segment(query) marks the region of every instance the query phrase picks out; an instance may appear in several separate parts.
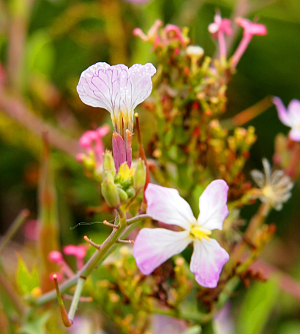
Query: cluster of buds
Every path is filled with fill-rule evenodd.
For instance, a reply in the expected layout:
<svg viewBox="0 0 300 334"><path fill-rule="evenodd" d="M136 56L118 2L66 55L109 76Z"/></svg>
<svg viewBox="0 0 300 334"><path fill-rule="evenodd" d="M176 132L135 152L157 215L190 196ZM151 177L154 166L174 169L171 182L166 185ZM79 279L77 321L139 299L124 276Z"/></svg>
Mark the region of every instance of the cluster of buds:
<svg viewBox="0 0 300 334"><path fill-rule="evenodd" d="M146 168L144 162L140 159L136 162L136 167L129 168L128 164L126 162L122 163L117 173L116 171L115 164L111 153L112 152L106 151L103 158L103 168L101 188L102 194L108 206L112 208L118 208L122 205L127 204L129 200L136 197L140 191L144 188L146 180Z"/></svg>

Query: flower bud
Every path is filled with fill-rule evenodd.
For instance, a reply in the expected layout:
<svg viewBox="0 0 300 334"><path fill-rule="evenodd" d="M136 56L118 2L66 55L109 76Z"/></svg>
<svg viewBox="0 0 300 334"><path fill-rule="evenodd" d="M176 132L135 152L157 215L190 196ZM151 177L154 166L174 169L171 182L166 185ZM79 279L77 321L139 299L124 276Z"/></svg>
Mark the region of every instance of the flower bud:
<svg viewBox="0 0 300 334"><path fill-rule="evenodd" d="M103 170L107 170L111 171L111 172L114 178L116 171L113 156L112 158L112 153L110 151L106 151L103 156Z"/></svg>
<svg viewBox="0 0 300 334"><path fill-rule="evenodd" d="M127 194L129 198L131 198L135 196L136 194L136 192L134 188L133 187L129 187L126 191Z"/></svg>
<svg viewBox="0 0 300 334"><path fill-rule="evenodd" d="M122 203L123 203L127 202L128 198L128 196L126 192L122 189L120 188L118 188L119 194L120 199Z"/></svg>
<svg viewBox="0 0 300 334"><path fill-rule="evenodd" d="M144 163L140 158L137 162L136 171L135 169L134 178L134 185L135 189L139 190L144 187L146 180L146 168Z"/></svg>
<svg viewBox="0 0 300 334"><path fill-rule="evenodd" d="M105 178L101 185L101 191L104 198L106 202L109 207L116 208L120 206L120 199L119 195L118 188L109 178Z"/></svg>
<svg viewBox="0 0 300 334"><path fill-rule="evenodd" d="M102 178L104 182L107 179L113 183L114 183L114 175L113 175L112 171L105 169L102 174Z"/></svg>

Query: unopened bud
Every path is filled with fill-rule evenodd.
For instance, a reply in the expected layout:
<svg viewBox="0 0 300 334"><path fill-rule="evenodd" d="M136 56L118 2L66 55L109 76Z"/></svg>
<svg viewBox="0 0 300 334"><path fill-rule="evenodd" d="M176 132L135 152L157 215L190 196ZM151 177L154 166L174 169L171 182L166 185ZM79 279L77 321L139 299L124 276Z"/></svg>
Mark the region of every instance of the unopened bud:
<svg viewBox="0 0 300 334"><path fill-rule="evenodd" d="M105 169L102 174L102 178L104 182L107 179L113 183L114 183L114 175L112 171L110 170Z"/></svg>
<svg viewBox="0 0 300 334"><path fill-rule="evenodd" d="M112 181L107 178L102 182L101 187L101 191L104 198L106 202L109 207L116 208L120 206L120 199L119 195L118 188Z"/></svg>
<svg viewBox="0 0 300 334"><path fill-rule="evenodd" d="M134 188L138 190L144 187L146 180L146 168L144 163L140 158L137 162L136 171L135 169L134 178Z"/></svg>
<svg viewBox="0 0 300 334"><path fill-rule="evenodd" d="M110 151L106 151L103 156L103 170L108 170L112 172L113 177L115 176L116 172L114 160Z"/></svg>
<svg viewBox="0 0 300 334"><path fill-rule="evenodd" d="M127 194L123 189L119 188L118 187L119 195L120 199L122 203L127 202L128 199L128 195Z"/></svg>
<svg viewBox="0 0 300 334"><path fill-rule="evenodd" d="M135 196L136 194L136 192L134 188L133 187L129 187L126 191L127 194L129 198L131 198Z"/></svg>

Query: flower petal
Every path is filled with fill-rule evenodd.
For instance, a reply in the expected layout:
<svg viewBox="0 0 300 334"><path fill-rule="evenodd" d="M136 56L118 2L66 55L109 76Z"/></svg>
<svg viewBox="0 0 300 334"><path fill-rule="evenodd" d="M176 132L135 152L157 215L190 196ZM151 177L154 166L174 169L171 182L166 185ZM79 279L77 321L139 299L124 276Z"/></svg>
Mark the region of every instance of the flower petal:
<svg viewBox="0 0 300 334"><path fill-rule="evenodd" d="M288 106L288 110L291 116L298 126L297 122L298 124L300 120L300 101L296 99L292 99L294 100L291 100Z"/></svg>
<svg viewBox="0 0 300 334"><path fill-rule="evenodd" d="M290 140L291 138L293 141L300 142L300 129L296 128L293 128L289 133Z"/></svg>
<svg viewBox="0 0 300 334"><path fill-rule="evenodd" d="M198 219L198 224L203 228L209 230L218 229L222 229L223 222L228 214L228 209L226 204L227 200L227 193L229 188L227 184L224 180L215 180L210 183L204 191L200 197L199 201L200 213Z"/></svg>
<svg viewBox="0 0 300 334"><path fill-rule="evenodd" d="M256 170L252 170L250 173L251 176L257 185L261 188L263 188L265 184L265 178L264 174L260 171Z"/></svg>
<svg viewBox="0 0 300 334"><path fill-rule="evenodd" d="M151 78L156 72L156 68L150 63L144 64L146 65L134 64L130 69L129 67L130 83L131 89L128 89L128 95L130 91L130 97L133 109L139 104L145 100L150 94L152 90L152 82Z"/></svg>
<svg viewBox="0 0 300 334"><path fill-rule="evenodd" d="M164 229L159 228L155 229L143 228L139 233L135 241L133 249L133 255L135 258L138 267L141 272L146 275L150 274L150 273L168 259L174 255L182 252L192 240L189 236L189 231L176 232Z"/></svg>
<svg viewBox="0 0 300 334"><path fill-rule="evenodd" d="M286 125L291 127L292 126L290 117L281 99L277 97L273 97L272 100L272 101L276 107L278 112L278 116L281 122Z"/></svg>
<svg viewBox="0 0 300 334"><path fill-rule="evenodd" d="M77 88L78 93L80 98L84 103L94 107L99 107L107 109L109 112L113 113L118 112L122 104L121 97L121 91L120 87L128 80L128 67L123 64L111 66L103 62L98 62L82 72Z"/></svg>
<svg viewBox="0 0 300 334"><path fill-rule="evenodd" d="M194 249L191 260L190 267L191 272L195 273L195 278L198 283L202 286L212 288L216 287L218 282L220 273L225 263L228 261L229 257L228 253L220 246L216 240L212 239L207 240L203 238L202 240L195 239L194 244Z"/></svg>
<svg viewBox="0 0 300 334"><path fill-rule="evenodd" d="M187 230L190 230L190 224L197 222L188 203L181 197L176 189L168 188L153 184L149 183L147 188L145 192L145 196L148 204L147 210L147 214L153 218L166 224L172 224L177 225Z"/></svg>

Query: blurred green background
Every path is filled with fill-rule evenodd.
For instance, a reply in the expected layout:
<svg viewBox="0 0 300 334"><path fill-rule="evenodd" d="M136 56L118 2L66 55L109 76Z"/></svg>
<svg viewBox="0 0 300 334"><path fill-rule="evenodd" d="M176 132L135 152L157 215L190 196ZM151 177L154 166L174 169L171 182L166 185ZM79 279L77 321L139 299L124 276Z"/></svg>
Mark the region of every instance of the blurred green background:
<svg viewBox="0 0 300 334"><path fill-rule="evenodd" d="M223 118L229 118L269 95L280 96L286 105L293 98L300 99L300 0L153 0L141 4L119 0L0 0L0 181L0 233L3 233L22 208L29 208L33 219L37 217L37 194L38 172L42 146L41 133L49 130L53 151L53 162L59 200L59 212L62 244L77 243L87 232L90 236L99 234L99 225L80 227L70 232L69 227L87 219L86 207L97 206L99 199L98 191L90 180L86 178L79 163L75 159L75 154L80 151L76 142L84 130L110 122L109 113L83 105L76 92L76 86L81 72L96 62L104 61L110 64L124 63L128 66L137 63L155 62L150 46L132 35L132 30L138 26L146 32L158 17L164 22L189 27L192 43L203 47L207 56L215 55L216 45L206 28L213 20L216 9L220 9L223 17L241 16L256 19L267 26L268 34L263 37L255 36L237 67L237 72L229 86L228 93L228 109ZM281 212L272 212L267 222L276 222L278 230L276 238L266 251L265 257L275 265L300 279L299 184L295 184L292 197ZM258 139L251 152L251 157L246 167L246 176L252 168L261 169L261 158L266 157L272 161L275 135L280 132L287 134L289 129L280 123L275 107L271 107L249 123L255 126ZM285 295L281 299L283 306L272 307L274 314L269 325L268 334L300 334L299 302ZM242 30L237 27L230 41L230 56L242 37ZM145 141L147 141L147 123L142 121L145 116L140 114ZM244 210L242 214L247 218L257 209L253 206ZM56 141L52 142L51 132L58 130ZM106 147L110 148L110 134L104 139ZM22 242L25 236L20 232L17 239Z"/></svg>

